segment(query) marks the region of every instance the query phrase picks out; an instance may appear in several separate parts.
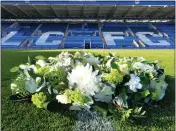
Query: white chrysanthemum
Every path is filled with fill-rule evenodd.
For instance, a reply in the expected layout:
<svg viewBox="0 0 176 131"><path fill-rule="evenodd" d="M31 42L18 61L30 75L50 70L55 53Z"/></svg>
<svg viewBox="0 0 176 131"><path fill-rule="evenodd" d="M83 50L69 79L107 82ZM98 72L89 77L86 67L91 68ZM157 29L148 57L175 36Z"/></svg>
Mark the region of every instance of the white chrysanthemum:
<svg viewBox="0 0 176 131"><path fill-rule="evenodd" d="M67 104L68 103L68 99L67 95L57 95L56 98L58 101L59 102L63 104Z"/></svg>
<svg viewBox="0 0 176 131"><path fill-rule="evenodd" d="M98 65L100 62L98 58L93 56L89 56L91 57L85 58L85 60L86 62L92 65Z"/></svg>
<svg viewBox="0 0 176 131"><path fill-rule="evenodd" d="M42 67L46 66L46 62L43 60L39 60L35 63L41 66Z"/></svg>
<svg viewBox="0 0 176 131"><path fill-rule="evenodd" d="M88 95L95 95L95 92L99 92L100 90L99 85L100 87L101 82L101 78L102 77L98 76L98 70L93 72L92 68L93 67L88 64L85 66L81 65L77 65L75 69L74 68L70 74L69 72L67 79L68 77L70 88L75 87L76 84L76 89L79 90L84 93Z"/></svg>
<svg viewBox="0 0 176 131"><path fill-rule="evenodd" d="M149 64L144 64L140 62L135 62L133 66L131 67L134 69L140 69L140 70L145 72L148 73L152 72L156 72L156 71L153 66L147 65Z"/></svg>
<svg viewBox="0 0 176 131"><path fill-rule="evenodd" d="M141 89L142 88L142 84L140 82L140 78L137 76L133 74L130 74L130 76L131 78L129 82L125 83L125 85L129 86L130 90L134 91L132 92L137 92L137 89Z"/></svg>

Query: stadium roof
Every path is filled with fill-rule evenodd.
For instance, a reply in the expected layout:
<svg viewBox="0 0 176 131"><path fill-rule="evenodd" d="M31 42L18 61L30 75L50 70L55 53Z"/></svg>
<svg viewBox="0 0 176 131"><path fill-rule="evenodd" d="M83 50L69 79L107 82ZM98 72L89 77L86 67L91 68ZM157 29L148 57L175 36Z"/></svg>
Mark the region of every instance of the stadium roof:
<svg viewBox="0 0 176 131"><path fill-rule="evenodd" d="M110 2L104 1L75 1L68 1L64 0L66 1L2 1L1 4L1 9L2 13L1 14L2 18L6 19L10 18L14 19L15 18L65 18L103 18L107 19L128 18L156 18L154 19L161 18L171 18L171 19L175 18L175 6L173 1L162 2L146 1L137 2L133 1L108 1Z"/></svg>

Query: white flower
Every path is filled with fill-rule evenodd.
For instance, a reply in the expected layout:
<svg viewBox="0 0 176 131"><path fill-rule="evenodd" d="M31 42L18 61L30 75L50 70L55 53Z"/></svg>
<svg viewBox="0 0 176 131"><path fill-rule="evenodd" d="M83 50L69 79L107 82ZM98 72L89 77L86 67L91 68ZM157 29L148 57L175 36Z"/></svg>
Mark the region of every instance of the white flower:
<svg viewBox="0 0 176 131"><path fill-rule="evenodd" d="M130 76L131 78L129 82L125 83L125 85L129 86L130 90L134 91L132 92L137 92L137 89L141 89L142 88L142 84L140 82L140 78L137 76L133 74L130 74Z"/></svg>
<svg viewBox="0 0 176 131"><path fill-rule="evenodd" d="M146 58L141 57L137 57L137 61L141 62L146 60L144 59Z"/></svg>
<svg viewBox="0 0 176 131"><path fill-rule="evenodd" d="M84 58L86 62L92 65L98 65L100 62L98 58L93 56L91 56L87 58Z"/></svg>
<svg viewBox="0 0 176 131"><path fill-rule="evenodd" d="M128 74L129 73L128 66L127 64L119 64L120 70L121 71L125 73L126 74Z"/></svg>
<svg viewBox="0 0 176 131"><path fill-rule="evenodd" d="M72 58L70 57L73 56L69 53L67 52L63 52L56 57L49 57L48 59L51 63L52 67L51 65L51 70L49 71L54 71L55 70L59 67L66 67L71 66L72 62Z"/></svg>
<svg viewBox="0 0 176 131"><path fill-rule="evenodd" d="M62 53L58 55L58 63L56 63L60 66L64 66L64 67L72 65L71 64L71 60L72 60L70 56L71 56L71 54L67 52L62 52Z"/></svg>
<svg viewBox="0 0 176 131"><path fill-rule="evenodd" d="M145 72L148 73L152 72L155 73L156 71L153 66L147 65L149 64L144 64L140 62L135 62L133 66L131 67L134 69L139 69L137 70L141 69L140 70Z"/></svg>
<svg viewBox="0 0 176 131"><path fill-rule="evenodd" d="M100 87L101 82L101 78L102 77L98 76L98 71L95 71L93 72L92 68L93 67L88 64L85 66L81 65L77 65L76 68L73 69L71 73L69 73L67 78L69 81L70 88L73 88L76 84L76 89L79 90L87 95L95 95L95 92L99 92L100 90L99 85Z"/></svg>
<svg viewBox="0 0 176 131"><path fill-rule="evenodd" d="M13 91L15 87L16 89L17 85L13 83L11 83L11 84L11 88Z"/></svg>
<svg viewBox="0 0 176 131"><path fill-rule="evenodd" d="M67 104L68 103L68 99L67 95L57 95L56 98L58 101L59 102L63 104Z"/></svg>
<svg viewBox="0 0 176 131"><path fill-rule="evenodd" d="M42 67L46 66L46 64L44 60L39 60L35 63L41 66Z"/></svg>
<svg viewBox="0 0 176 131"><path fill-rule="evenodd" d="M145 65L140 62L135 62L132 67L134 69L143 69L143 66L143 65Z"/></svg>
<svg viewBox="0 0 176 131"><path fill-rule="evenodd" d="M116 96L113 101L114 104L121 108L122 107L128 108L128 106L127 101L124 103L123 99L121 97L117 96ZM127 100L128 97L129 96L126 96L126 100Z"/></svg>

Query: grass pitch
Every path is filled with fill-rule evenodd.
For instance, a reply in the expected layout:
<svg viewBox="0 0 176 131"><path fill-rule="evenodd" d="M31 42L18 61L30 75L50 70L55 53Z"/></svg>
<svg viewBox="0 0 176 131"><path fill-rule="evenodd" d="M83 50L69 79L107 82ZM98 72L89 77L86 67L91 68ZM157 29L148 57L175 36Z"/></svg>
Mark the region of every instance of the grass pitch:
<svg viewBox="0 0 176 131"><path fill-rule="evenodd" d="M17 73L10 73L10 69L14 66L27 62L27 57L33 58L38 55L42 55L46 57L52 56L56 56L61 50L50 50L46 51L40 50L36 51L32 50L3 50L1 54L2 61L1 70L1 86L1 104L2 104L1 108L2 112L1 113L2 117L1 130L4 131L69 131L73 130L76 122L75 115L73 112L69 112L53 113L43 109L37 109L33 104L25 102L14 102L10 101L8 97L11 95L10 84L12 80L16 77ZM151 61L158 60L160 61L160 66L165 68L165 72L167 76L166 81L169 85L164 98L157 106L150 107L148 112L147 117L133 123L128 122L122 125L122 129L120 130L129 131L170 131L175 130L175 87L174 64L174 50L86 50L88 51L98 53L106 54L109 52L115 52L122 56L131 57L138 56L142 56ZM115 122L116 126L118 127L120 123ZM77 50L66 50L72 52Z"/></svg>

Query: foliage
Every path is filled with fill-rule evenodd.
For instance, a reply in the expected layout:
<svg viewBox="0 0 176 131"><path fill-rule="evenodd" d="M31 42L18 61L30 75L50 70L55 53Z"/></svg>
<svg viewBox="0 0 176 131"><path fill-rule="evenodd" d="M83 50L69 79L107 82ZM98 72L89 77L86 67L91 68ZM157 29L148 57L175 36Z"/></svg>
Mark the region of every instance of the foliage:
<svg viewBox="0 0 176 131"><path fill-rule="evenodd" d="M18 94L25 95L29 95L29 92L25 89L26 79L25 75L23 74L19 74L16 79L15 79L13 83L11 83L11 86L12 94Z"/></svg>
<svg viewBox="0 0 176 131"><path fill-rule="evenodd" d="M112 115L117 115L121 120L119 121L125 121L136 113L139 115L146 113L135 112L137 107L142 107L145 105L153 104L158 101L163 99L166 90L168 85L165 81L164 69L160 68L156 62L149 62L142 57L121 57L114 54L110 53L106 56L97 55L89 53L83 52L76 52L75 54L71 54L67 52L63 52L55 57L51 57L47 58L40 56L35 57L36 61L35 64L28 63L17 66L11 69L11 73L16 71L22 73L25 77L24 90L32 94L35 93L32 97L33 104L35 104L38 108L42 108L46 98L45 94L49 93L51 98L57 99L59 103L66 104L71 104L70 110L77 110L82 108L90 110L92 108L107 117L108 112ZM100 102L103 103L107 106L106 107L102 107L96 103ZM115 107L113 110L108 106L111 105Z"/></svg>

